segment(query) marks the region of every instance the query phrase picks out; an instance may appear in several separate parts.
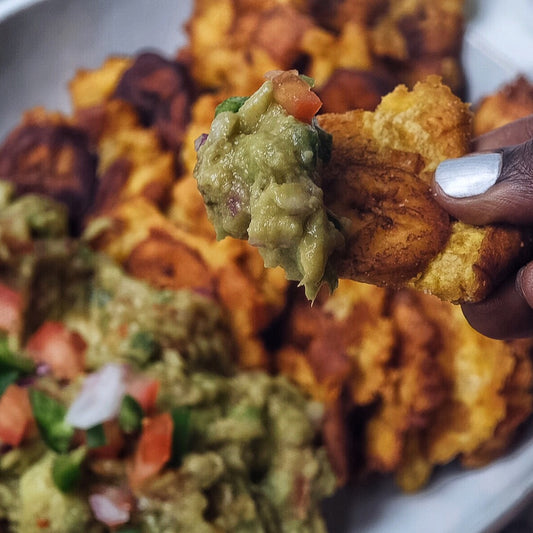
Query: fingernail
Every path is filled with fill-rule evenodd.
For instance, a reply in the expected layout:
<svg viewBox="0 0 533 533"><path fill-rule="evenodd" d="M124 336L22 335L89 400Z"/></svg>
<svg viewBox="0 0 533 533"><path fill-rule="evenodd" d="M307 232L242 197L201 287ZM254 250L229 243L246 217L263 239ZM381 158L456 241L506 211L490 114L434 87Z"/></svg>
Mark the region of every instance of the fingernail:
<svg viewBox="0 0 533 533"><path fill-rule="evenodd" d="M454 159L444 160L437 168L435 174L435 179L437 183L448 196L455 198L464 198L481 194L485 192L496 183L501 171L502 163L502 153L487 153L485 154L476 154Z"/></svg>

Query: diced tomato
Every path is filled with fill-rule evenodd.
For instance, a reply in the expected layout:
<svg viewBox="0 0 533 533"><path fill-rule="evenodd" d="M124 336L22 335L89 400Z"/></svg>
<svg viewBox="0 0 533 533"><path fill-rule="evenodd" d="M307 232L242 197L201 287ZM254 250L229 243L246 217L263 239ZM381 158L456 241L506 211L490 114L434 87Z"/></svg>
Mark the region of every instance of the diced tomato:
<svg viewBox="0 0 533 533"><path fill-rule="evenodd" d="M76 332L68 330L64 323L48 321L43 323L39 329L32 335L27 344L26 348L28 353L36 362L45 363L49 366L53 375L59 379L65 379L69 380L74 378L84 370L86 344L82 337Z"/></svg>
<svg viewBox="0 0 533 533"><path fill-rule="evenodd" d="M18 446L26 436L28 436L34 426L34 420L27 389L11 384L6 389L0 398L0 442L14 446Z"/></svg>
<svg viewBox="0 0 533 533"><path fill-rule="evenodd" d="M118 328L118 333L122 338L126 338L128 334L129 327L127 323L122 323Z"/></svg>
<svg viewBox="0 0 533 533"><path fill-rule="evenodd" d="M125 439L117 420L112 420L103 423L104 432L106 440L106 444L98 447L90 449L90 455L94 457L112 459L118 456L124 447L125 443Z"/></svg>
<svg viewBox="0 0 533 533"><path fill-rule="evenodd" d="M172 446L173 422L170 413L163 413L151 418L144 419L142 431L132 463L128 473L131 487L135 489L139 488L144 482L157 474L171 458Z"/></svg>
<svg viewBox="0 0 533 533"><path fill-rule="evenodd" d="M10 333L14 333L18 331L20 327L22 319L22 315L23 299L20 293L0 283L0 330Z"/></svg>
<svg viewBox="0 0 533 533"><path fill-rule="evenodd" d="M290 115L303 122L310 123L322 105L320 98L312 90L308 83L299 77L296 71L284 71L272 78L273 90L273 94L275 101L281 105Z"/></svg>
<svg viewBox="0 0 533 533"><path fill-rule="evenodd" d="M145 413L147 413L155 407L160 384L157 379L139 375L128 377L126 388L126 393L132 396L140 405Z"/></svg>

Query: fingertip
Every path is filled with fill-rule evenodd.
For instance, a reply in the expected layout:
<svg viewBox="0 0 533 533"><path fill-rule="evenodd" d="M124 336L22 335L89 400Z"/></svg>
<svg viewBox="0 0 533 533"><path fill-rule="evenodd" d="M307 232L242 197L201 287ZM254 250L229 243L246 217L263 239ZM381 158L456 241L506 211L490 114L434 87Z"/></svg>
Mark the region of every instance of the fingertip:
<svg viewBox="0 0 533 533"><path fill-rule="evenodd" d="M527 141L533 137L533 114L527 116L493 130L473 139L472 144L472 151L493 150L503 147L520 144Z"/></svg>
<svg viewBox="0 0 533 533"><path fill-rule="evenodd" d="M463 314L471 326L479 332L488 337L502 340L507 339L533 337L533 309L524 294L524 289L521 284L527 283L525 289L533 301L533 269L528 270L507 281L486 299L480 302L462 305ZM523 281L518 280L520 276Z"/></svg>
<svg viewBox="0 0 533 533"><path fill-rule="evenodd" d="M516 289L521 295L530 307L533 308L533 262L530 262L519 270L516 277Z"/></svg>

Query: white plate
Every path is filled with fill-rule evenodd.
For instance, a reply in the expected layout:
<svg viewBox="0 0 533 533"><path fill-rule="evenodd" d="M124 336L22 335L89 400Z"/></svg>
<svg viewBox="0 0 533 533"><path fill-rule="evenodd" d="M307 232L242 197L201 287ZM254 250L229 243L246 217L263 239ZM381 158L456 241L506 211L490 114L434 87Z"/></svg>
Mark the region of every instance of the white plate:
<svg viewBox="0 0 533 533"><path fill-rule="evenodd" d="M0 0L0 130L0 139L18 122L24 109L37 105L68 111L69 102L66 84L78 67L97 67L110 53L133 53L142 48L150 47L171 54L185 43L185 35L179 30L190 15L191 2L187 0ZM455 466L449 466L438 473L427 488L415 495L403 495L388 478L370 484L343 491L326 504L325 508L331 533L466 533L497 532L533 495L533 427L516 448L505 457L483 469L466 472ZM466 32L464 58L468 81L470 102L493 90L522 71L533 76L533 2L529 0L481 0L470 4L471 18Z"/></svg>

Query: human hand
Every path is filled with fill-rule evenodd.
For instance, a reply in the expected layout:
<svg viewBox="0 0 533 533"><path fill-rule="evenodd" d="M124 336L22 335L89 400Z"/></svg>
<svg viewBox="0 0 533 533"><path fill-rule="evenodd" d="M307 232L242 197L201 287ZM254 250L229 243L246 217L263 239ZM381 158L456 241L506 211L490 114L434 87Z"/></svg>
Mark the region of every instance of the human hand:
<svg viewBox="0 0 533 533"><path fill-rule="evenodd" d="M533 225L533 114L475 139L472 147L474 154L458 159L444 161L437 169L434 180L434 188L437 200L453 217L476 226L494 223L508 223L516 225ZM533 336L533 261L523 266L512 278L505 281L496 291L483 301L462 306L464 315L472 326L486 336L502 339Z"/></svg>

